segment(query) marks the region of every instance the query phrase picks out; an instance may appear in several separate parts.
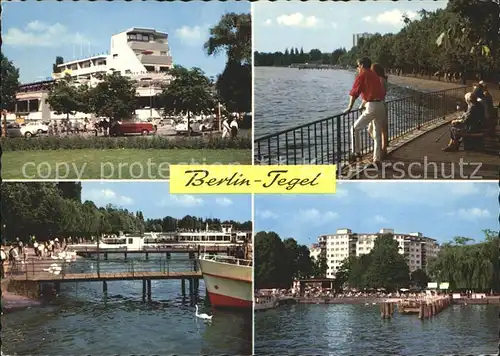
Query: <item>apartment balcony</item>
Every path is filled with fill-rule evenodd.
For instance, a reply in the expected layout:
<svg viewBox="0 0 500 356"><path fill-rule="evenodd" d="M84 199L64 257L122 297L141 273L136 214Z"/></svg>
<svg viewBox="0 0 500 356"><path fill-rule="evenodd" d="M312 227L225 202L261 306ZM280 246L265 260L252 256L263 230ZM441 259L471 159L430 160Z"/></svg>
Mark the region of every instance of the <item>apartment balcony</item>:
<svg viewBox="0 0 500 356"><path fill-rule="evenodd" d="M134 50L145 51L143 50L156 51L154 52L159 51L159 52L163 51L168 53L170 49L168 43L158 42L149 42L133 41L129 41L128 43L130 47Z"/></svg>
<svg viewBox="0 0 500 356"><path fill-rule="evenodd" d="M173 62L172 63L172 58L171 56L161 55L140 55L139 58L142 64L145 65L157 65L168 66L172 66Z"/></svg>

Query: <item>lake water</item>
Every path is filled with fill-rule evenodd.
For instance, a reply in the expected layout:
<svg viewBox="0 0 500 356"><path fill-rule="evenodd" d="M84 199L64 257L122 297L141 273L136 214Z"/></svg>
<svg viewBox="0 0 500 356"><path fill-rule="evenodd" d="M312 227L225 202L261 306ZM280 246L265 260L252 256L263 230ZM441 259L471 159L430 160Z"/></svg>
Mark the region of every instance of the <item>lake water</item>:
<svg viewBox="0 0 500 356"><path fill-rule="evenodd" d="M224 354L237 355L250 355L252 351L252 313L213 310L205 301L205 286L201 280L197 303L200 308L200 313L214 314L212 323L207 323L195 317L194 303L181 295L181 280L152 280L152 303L142 303L142 281L118 281L108 282L108 298L104 300L101 282L77 283L62 284L60 297L50 305L9 313L2 316L2 351L8 355L109 355L113 354L126 355L220 355ZM181 254L173 254L169 266L170 270L186 271L191 268L193 261ZM114 270L125 270L123 262L101 262L101 264L115 264ZM143 263L142 270L146 270L149 263L152 267L158 263L153 261ZM97 262L89 262L89 268L94 269ZM117 257L111 254L109 258ZM186 282L187 294L189 289Z"/></svg>
<svg viewBox="0 0 500 356"><path fill-rule="evenodd" d="M281 306L277 309L255 313L255 355L333 355L337 356L358 355L411 356L422 355L473 355L496 354L497 350L499 326L498 311L497 306L453 305L430 320L421 321L414 315L401 316L396 312L392 320L381 320L379 306L351 305L301 305Z"/></svg>
<svg viewBox="0 0 500 356"><path fill-rule="evenodd" d="M267 67L256 67L254 74L255 78L254 109L255 114L254 121L255 138L310 122L319 119L339 114L347 107L349 99L348 94L352 86L355 76L354 72L343 70L299 70L295 68ZM386 99L391 100L408 96L415 92L410 88L406 88L390 85ZM359 107L360 99L358 100L353 108Z"/></svg>

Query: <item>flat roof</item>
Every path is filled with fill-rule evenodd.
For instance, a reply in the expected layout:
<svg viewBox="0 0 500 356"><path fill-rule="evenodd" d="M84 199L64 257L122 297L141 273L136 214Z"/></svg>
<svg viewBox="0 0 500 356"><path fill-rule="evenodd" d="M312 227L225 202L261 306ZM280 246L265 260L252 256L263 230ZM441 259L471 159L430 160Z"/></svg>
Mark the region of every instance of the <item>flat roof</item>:
<svg viewBox="0 0 500 356"><path fill-rule="evenodd" d="M102 55L97 55L89 57L82 59L74 60L62 63L63 64L58 65L58 67L65 66L70 64L74 64L82 62L85 62L93 59L106 58L109 56L106 54L100 54Z"/></svg>

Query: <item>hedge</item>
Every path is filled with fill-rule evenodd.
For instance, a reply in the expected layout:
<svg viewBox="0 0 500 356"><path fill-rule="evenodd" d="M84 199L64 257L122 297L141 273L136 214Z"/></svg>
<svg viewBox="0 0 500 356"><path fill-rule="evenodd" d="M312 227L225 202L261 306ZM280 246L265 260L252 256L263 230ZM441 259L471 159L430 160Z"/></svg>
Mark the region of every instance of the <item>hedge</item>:
<svg viewBox="0 0 500 356"><path fill-rule="evenodd" d="M161 136L145 137L140 136L136 137L112 137L92 136L88 137L78 136L47 136L45 137L17 138L1 138L0 141L3 151L51 150L64 149L118 149L122 148L129 149L252 149L252 143L251 138L247 137L234 139L223 139L219 137L181 137L169 138Z"/></svg>

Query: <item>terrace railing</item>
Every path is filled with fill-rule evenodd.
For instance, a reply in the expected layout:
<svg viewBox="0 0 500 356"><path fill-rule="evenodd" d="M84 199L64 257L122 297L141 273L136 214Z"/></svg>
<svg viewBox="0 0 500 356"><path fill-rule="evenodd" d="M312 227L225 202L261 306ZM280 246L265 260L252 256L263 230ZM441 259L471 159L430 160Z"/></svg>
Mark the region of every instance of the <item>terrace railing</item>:
<svg viewBox="0 0 500 356"><path fill-rule="evenodd" d="M359 117L362 111L358 109L348 113L344 113L311 122L279 132L260 137L255 140L255 164L268 165L319 165L336 164L339 172L349 163L350 150L352 139L350 131L354 123ZM387 102L389 129L388 127L389 141L393 140L420 128L424 125L434 123L457 111L457 103L464 103L464 96L467 90L464 86L435 92L421 93ZM373 151L373 141L366 130L362 130L361 137L361 154L367 154Z"/></svg>

